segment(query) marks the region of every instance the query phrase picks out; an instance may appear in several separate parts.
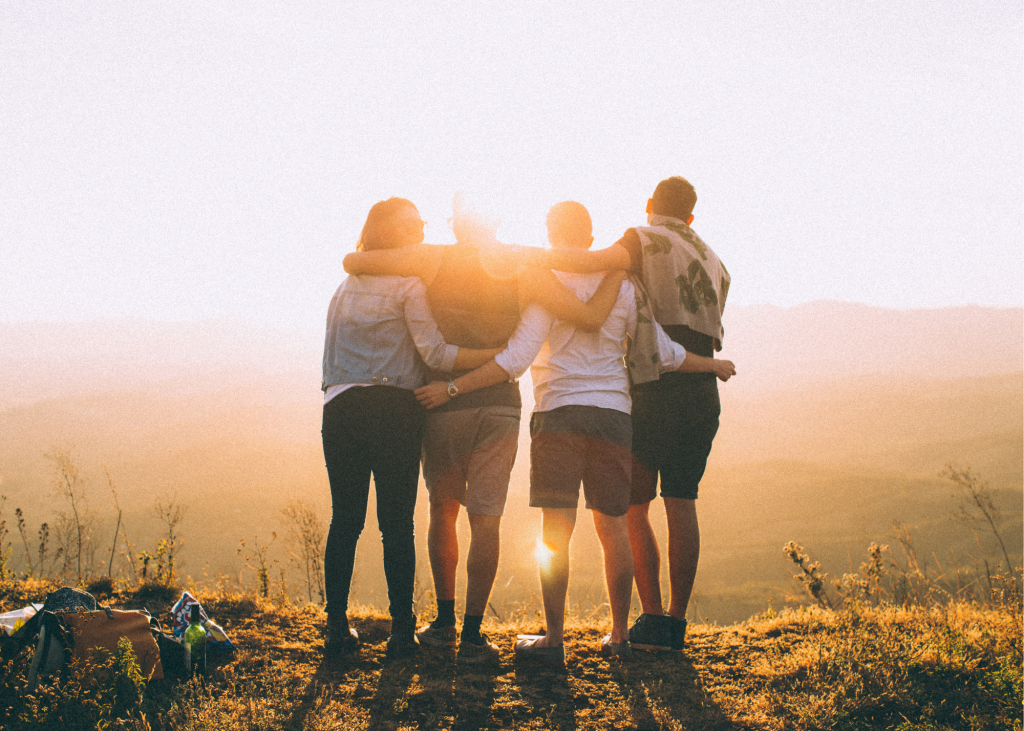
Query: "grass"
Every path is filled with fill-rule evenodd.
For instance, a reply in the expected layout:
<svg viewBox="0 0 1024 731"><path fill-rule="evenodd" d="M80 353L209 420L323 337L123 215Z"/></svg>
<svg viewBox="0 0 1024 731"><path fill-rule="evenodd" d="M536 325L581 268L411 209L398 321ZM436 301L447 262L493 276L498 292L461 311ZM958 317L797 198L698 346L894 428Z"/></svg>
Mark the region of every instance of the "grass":
<svg viewBox="0 0 1024 731"><path fill-rule="evenodd" d="M1022 687L1022 623L1019 603L983 607L963 602L931 607L849 606L839 611L815 608L769 612L731 626L691 625L685 653L639 653L633 662L606 661L597 650L606 628L602 620L570 620L567 629L567 671L515 664L511 651L516 634L538 631L538 619L524 614L503 624L488 619L483 630L502 648L501 664L490 669L457 665L453 653L422 653L417 657L388 664L383 657L390 621L378 612L356 609L352 622L364 642L357 656L327 663L321 655L325 616L318 607L281 605L248 595L221 592L199 595L208 612L225 627L239 649L233 656L214 661L207 681L155 680L140 694L123 657L107 658L109 681L89 683L90 668L71 668L62 679L30 696L22 695L30 650L6 660L0 670L0 726L6 729L95 728L156 729L463 729L898 729L906 731L945 729L1021 729ZM43 582L7 583L0 597L0 610L6 611L42 597L48 588ZM137 606L139 597L131 591L102 597L118 606Z"/></svg>

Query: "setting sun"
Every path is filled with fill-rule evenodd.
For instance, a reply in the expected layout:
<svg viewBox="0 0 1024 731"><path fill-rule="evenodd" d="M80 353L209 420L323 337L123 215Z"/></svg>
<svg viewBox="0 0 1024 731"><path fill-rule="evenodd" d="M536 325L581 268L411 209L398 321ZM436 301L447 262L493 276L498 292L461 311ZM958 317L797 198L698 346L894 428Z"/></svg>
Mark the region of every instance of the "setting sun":
<svg viewBox="0 0 1024 731"><path fill-rule="evenodd" d="M1024 699L1024 205L1024 2L669 2L158 3L37 1L0 3L0 639L0 729L102 726L182 731L198 727L472 729L581 728L1017 728Z"/></svg>

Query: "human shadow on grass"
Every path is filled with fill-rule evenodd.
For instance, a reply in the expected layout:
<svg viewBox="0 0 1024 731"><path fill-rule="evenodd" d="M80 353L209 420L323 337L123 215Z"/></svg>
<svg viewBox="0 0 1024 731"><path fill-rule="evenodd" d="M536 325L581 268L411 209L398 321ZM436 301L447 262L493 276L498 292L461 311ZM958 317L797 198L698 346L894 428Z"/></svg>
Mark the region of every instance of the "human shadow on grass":
<svg viewBox="0 0 1024 731"><path fill-rule="evenodd" d="M325 693L329 696L344 686L344 691L353 705L370 709L374 707L381 685L376 676L385 661L384 646L390 630L390 622L383 619L357 619L351 623L359 634L360 642L358 649L353 654L334 657L324 657L322 645L317 646L316 651L321 654L316 670L303 690L286 727L299 729L304 727L307 717L316 707Z"/></svg>
<svg viewBox="0 0 1024 731"><path fill-rule="evenodd" d="M376 692L368 704L370 720L367 728L371 730L380 729L393 729L399 726L419 725L414 718L416 714L409 701L409 687L415 675L415 658L406 658L386 663L381 669Z"/></svg>
<svg viewBox="0 0 1024 731"><path fill-rule="evenodd" d="M455 669L454 652L445 649L421 647L415 656L399 662L406 664L416 677L417 687L409 690L404 698L405 710L400 718L403 726L414 726L418 728L437 728L446 724L446 717L453 714L452 705ZM382 670L382 684L385 680L388 670Z"/></svg>
<svg viewBox="0 0 1024 731"><path fill-rule="evenodd" d="M570 683L567 670L563 667L550 667L539 663L527 661L519 661L514 664L516 682L524 705L530 709L532 718L546 718L546 728L562 731L574 731L577 727L576 711L578 700Z"/></svg>
<svg viewBox="0 0 1024 731"><path fill-rule="evenodd" d="M416 656L406 661L416 676L417 687L409 691L405 697L406 711L402 717L403 725L414 724L421 728L436 728L451 722L452 731L476 731L487 726L497 691L497 679L503 671L499 663L479 664L458 663L454 650L422 648ZM388 670L382 671L381 682L385 682Z"/></svg>
<svg viewBox="0 0 1024 731"><path fill-rule="evenodd" d="M706 691L698 671L687 657L679 653L659 652L651 653L636 653L632 662L611 667L611 677L619 686L628 703L633 723L637 731L659 731L676 723L685 729L701 729L705 731L740 731L750 727L735 722L714 702Z"/></svg>
<svg viewBox="0 0 1024 731"><path fill-rule="evenodd" d="M414 656L386 663L381 669L376 694L369 703L370 723L368 728L377 729L413 726L420 728L436 728L444 724L448 717L453 718L452 729L460 731L476 731L486 726L495 699L497 678L501 671L499 666L458 666L449 654L436 654L422 650ZM411 688L415 680L417 687Z"/></svg>
<svg viewBox="0 0 1024 731"><path fill-rule="evenodd" d="M453 697L454 721L451 731L477 731L482 728L492 725L489 721L495 701L498 678L505 670L496 662L481 664L463 664L457 666L454 674Z"/></svg>

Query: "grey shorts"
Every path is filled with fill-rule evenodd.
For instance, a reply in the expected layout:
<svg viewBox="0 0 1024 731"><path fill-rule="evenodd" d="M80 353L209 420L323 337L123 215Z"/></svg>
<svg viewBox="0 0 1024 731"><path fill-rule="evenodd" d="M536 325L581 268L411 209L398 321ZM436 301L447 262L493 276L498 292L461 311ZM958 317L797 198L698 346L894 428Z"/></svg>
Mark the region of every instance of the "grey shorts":
<svg viewBox="0 0 1024 731"><path fill-rule="evenodd" d="M544 412L535 412L531 418L531 469L530 506L546 508L577 508L581 481L583 485L586 507L613 517L625 515L630 503L632 425L630 415L616 410L592 406L571 405Z"/></svg>
<svg viewBox="0 0 1024 731"><path fill-rule="evenodd" d="M501 516L504 511L511 472L517 452L520 421L520 408L511 406L485 406L427 414L423 445L423 473L431 504L438 504L457 499L472 515Z"/></svg>

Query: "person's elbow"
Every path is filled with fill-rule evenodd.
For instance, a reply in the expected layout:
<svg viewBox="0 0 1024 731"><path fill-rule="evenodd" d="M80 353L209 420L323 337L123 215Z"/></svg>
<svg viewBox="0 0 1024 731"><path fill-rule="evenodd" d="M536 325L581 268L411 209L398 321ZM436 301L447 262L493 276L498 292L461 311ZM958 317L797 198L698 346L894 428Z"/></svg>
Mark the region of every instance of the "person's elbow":
<svg viewBox="0 0 1024 731"><path fill-rule="evenodd" d="M343 260L343 267L345 272L349 274L358 274L363 273L359 265L359 262L361 258L357 252L355 253L351 253L345 256Z"/></svg>
<svg viewBox="0 0 1024 731"><path fill-rule="evenodd" d="M430 347L422 347L418 349L421 357L428 368L436 370L447 371L452 371L459 367L459 357L461 349L451 344L445 343Z"/></svg>
<svg viewBox="0 0 1024 731"><path fill-rule="evenodd" d="M490 361L485 367L491 368L493 364L492 374L496 380L495 382L501 382L501 376L504 376L504 381L512 381L517 378L516 373L518 369L519 365L515 360L508 355L507 351L503 351Z"/></svg>

